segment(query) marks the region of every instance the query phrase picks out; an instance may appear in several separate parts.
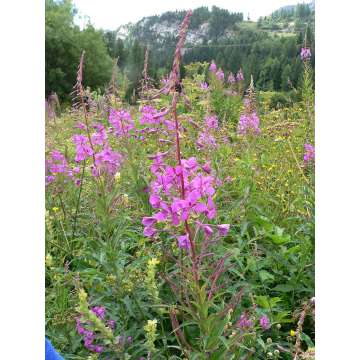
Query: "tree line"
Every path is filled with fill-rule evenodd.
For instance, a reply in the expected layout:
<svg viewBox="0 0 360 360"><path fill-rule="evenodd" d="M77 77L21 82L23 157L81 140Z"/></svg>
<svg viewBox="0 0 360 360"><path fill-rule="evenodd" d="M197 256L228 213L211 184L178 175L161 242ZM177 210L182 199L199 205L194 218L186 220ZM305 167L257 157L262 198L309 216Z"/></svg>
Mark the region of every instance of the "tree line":
<svg viewBox="0 0 360 360"><path fill-rule="evenodd" d="M129 84L126 95L128 99L136 92L143 67L145 48L149 46L150 52L148 72L156 82L170 71L176 43L176 35L162 37L161 42L157 41L156 35L150 31L153 25L160 22L177 23L183 18L183 11L168 12L158 16L148 17L146 22L140 21L132 27L131 34L128 39L122 40L117 35L117 31L107 31L96 29L89 23L81 30L75 23L76 10L70 0L46 0L45 66L46 84L46 96L55 91L61 99L68 99L75 81L77 68L82 50L86 52L85 62L84 85L102 91L111 79L113 59L118 58L117 65L121 73L127 77ZM261 29L254 23L243 22L243 13L234 13L213 6L211 12L206 6L194 10L189 29L195 30L205 23L209 23L207 35L200 44L193 45L185 51L183 65L198 61L214 61L226 72L236 72L241 65L247 80L252 73L257 89L268 90L287 91L292 86L298 86L302 70L299 51L304 41L304 29L295 35L286 37L275 35ZM312 28L307 26L307 43L311 48L314 55L314 38ZM313 65L316 57L312 56ZM143 34L147 34L145 39Z"/></svg>

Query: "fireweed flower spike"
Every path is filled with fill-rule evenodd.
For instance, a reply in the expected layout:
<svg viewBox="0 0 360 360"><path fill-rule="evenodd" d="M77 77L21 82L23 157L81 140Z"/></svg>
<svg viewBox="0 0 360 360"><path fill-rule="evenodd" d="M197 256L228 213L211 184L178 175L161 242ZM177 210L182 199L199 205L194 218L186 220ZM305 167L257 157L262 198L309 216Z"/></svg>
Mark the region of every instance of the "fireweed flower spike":
<svg viewBox="0 0 360 360"><path fill-rule="evenodd" d="M216 116L209 116L205 118L205 125L210 129L218 129L218 120Z"/></svg>
<svg viewBox="0 0 360 360"><path fill-rule="evenodd" d="M230 73L228 76L227 82L230 84L232 84L236 82L236 80L233 74L234 73Z"/></svg>
<svg viewBox="0 0 360 360"><path fill-rule="evenodd" d="M190 250L190 246L189 235L187 234L185 235L179 236L177 237L178 243L179 248L180 248L184 249L188 251Z"/></svg>
<svg viewBox="0 0 360 360"><path fill-rule="evenodd" d="M112 109L110 109L109 121L110 123L113 127L114 134L118 137L123 137L129 136L129 131L135 128L134 122L131 117L130 113L124 110L119 110L119 111Z"/></svg>
<svg viewBox="0 0 360 360"><path fill-rule="evenodd" d="M212 61L209 68L210 72L215 73L217 72L217 67L214 61Z"/></svg>
<svg viewBox="0 0 360 360"><path fill-rule="evenodd" d="M217 148L217 145L216 140L214 136L213 131L218 129L218 120L216 116L207 116L204 121L205 125L204 130L200 133L198 138L196 142L198 149L208 149Z"/></svg>
<svg viewBox="0 0 360 360"><path fill-rule="evenodd" d="M73 181L75 182L79 179L75 179L75 174L78 174L80 170L78 167L71 168L68 164L66 158L61 152L57 150L53 150L50 154L50 158L47 159L45 163L46 174L45 181L46 186L54 182L59 176L63 182Z"/></svg>
<svg viewBox="0 0 360 360"><path fill-rule="evenodd" d="M313 145L309 144L304 144L304 148L305 152L304 151L304 156L303 158L305 163L309 163L311 161L315 159L315 149Z"/></svg>
<svg viewBox="0 0 360 360"><path fill-rule="evenodd" d="M260 121L256 109L255 97L255 93L252 75L251 77L251 82L245 99L244 100L244 104L245 110L240 116L237 130L239 135L243 136L249 134L247 133L252 133L256 135L260 134Z"/></svg>
<svg viewBox="0 0 360 360"><path fill-rule="evenodd" d="M208 90L209 89L209 85L205 82L201 82L200 84L200 88L203 90Z"/></svg>
<svg viewBox="0 0 360 360"><path fill-rule="evenodd" d="M219 81L223 81L224 79L224 73L221 68L216 72L216 77Z"/></svg>
<svg viewBox="0 0 360 360"><path fill-rule="evenodd" d="M305 61L311 58L311 52L310 48L306 47L302 48L301 49L300 55L302 60Z"/></svg>
<svg viewBox="0 0 360 360"><path fill-rule="evenodd" d="M241 68L236 75L236 81L243 81L244 79L243 72L242 74Z"/></svg>
<svg viewBox="0 0 360 360"><path fill-rule="evenodd" d="M247 314L245 313L243 313L240 317L240 318L237 323L236 326L241 329L248 329L252 327L253 325L252 321L249 319Z"/></svg>
<svg viewBox="0 0 360 360"><path fill-rule="evenodd" d="M269 318L265 315L262 315L259 320L260 325L263 330L267 330L271 327Z"/></svg>

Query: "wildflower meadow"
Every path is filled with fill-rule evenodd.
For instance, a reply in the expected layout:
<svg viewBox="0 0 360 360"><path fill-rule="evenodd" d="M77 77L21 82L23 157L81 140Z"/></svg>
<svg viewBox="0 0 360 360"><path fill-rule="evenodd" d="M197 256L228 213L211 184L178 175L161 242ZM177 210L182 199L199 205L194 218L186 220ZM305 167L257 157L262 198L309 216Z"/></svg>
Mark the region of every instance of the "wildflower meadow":
<svg viewBox="0 0 360 360"><path fill-rule="evenodd" d="M73 74L74 86L71 105L63 105L54 93L46 102L46 162L45 167L46 205L46 335L66 360L85 359L123 359L214 360L279 359L290 360L315 359L314 226L315 126L312 54L305 40L297 55L301 62L302 80L294 91L297 96L284 106L272 106L273 95L258 89L251 73L247 79L240 62L236 73L220 67L216 62L194 62L183 66L183 52L192 12L188 10L177 33L177 45L173 55L171 68L161 81L154 81L148 73L149 59L147 50L138 89L140 96L132 105L125 98L127 82L118 74L116 60L106 88L103 92L83 86L87 71L87 52L79 53L78 71Z"/></svg>

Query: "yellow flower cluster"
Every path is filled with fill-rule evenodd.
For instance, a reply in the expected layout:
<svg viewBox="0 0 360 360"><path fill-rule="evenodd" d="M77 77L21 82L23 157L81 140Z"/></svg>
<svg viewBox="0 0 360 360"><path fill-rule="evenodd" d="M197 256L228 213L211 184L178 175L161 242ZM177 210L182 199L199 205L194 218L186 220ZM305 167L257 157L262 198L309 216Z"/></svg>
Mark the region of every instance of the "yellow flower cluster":
<svg viewBox="0 0 360 360"><path fill-rule="evenodd" d="M154 343L155 341L157 336L156 332L157 328L157 323L158 323L157 319L152 319L154 320L148 320L146 325L144 327L145 334L146 340L146 345L149 352L150 353L152 353L156 351Z"/></svg>
<svg viewBox="0 0 360 360"><path fill-rule="evenodd" d="M159 304L160 302L158 289L155 277L156 277L156 266L161 262L156 258L151 258L147 263L147 273L145 279L145 285L148 292L151 297L155 303Z"/></svg>

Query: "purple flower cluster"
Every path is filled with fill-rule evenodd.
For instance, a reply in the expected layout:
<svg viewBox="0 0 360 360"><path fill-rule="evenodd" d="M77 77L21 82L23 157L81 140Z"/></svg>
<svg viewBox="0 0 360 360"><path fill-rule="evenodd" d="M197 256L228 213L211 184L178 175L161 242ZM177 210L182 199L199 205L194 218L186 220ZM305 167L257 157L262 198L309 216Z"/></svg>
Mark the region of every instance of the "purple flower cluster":
<svg viewBox="0 0 360 360"><path fill-rule="evenodd" d="M236 324L237 327L241 329L248 329L252 327L253 326L253 322L251 321L246 313L243 313L240 317L240 318Z"/></svg>
<svg viewBox="0 0 360 360"><path fill-rule="evenodd" d="M76 318L76 327L78 334L82 336L84 341L84 346L89 350L93 352L100 353L104 351L104 346L99 344L100 343L94 344L95 341L99 342L99 338L94 331L88 329L92 327L92 322L83 322L81 316ZM100 306L96 306L91 308L91 310L97 317L103 321L105 321L106 308ZM115 327L115 320L109 320L105 323L109 328L114 329Z"/></svg>
<svg viewBox="0 0 360 360"><path fill-rule="evenodd" d="M164 123L168 128L169 129L173 130L173 125L171 121L167 120L164 119L164 116L168 113L168 109L162 109L158 111L153 107L150 105L145 105L145 106L141 108L141 113L142 115L140 119L140 124L143 125L154 125L158 126Z"/></svg>
<svg viewBox="0 0 360 360"><path fill-rule="evenodd" d="M217 145L216 140L212 133L212 131L218 129L218 120L216 116L209 116L205 118L205 129L200 133L196 143L199 149L205 149L203 148L212 149L217 147Z"/></svg>
<svg viewBox="0 0 360 360"><path fill-rule="evenodd" d="M94 152L89 143L89 142L88 138L84 135L80 134L75 134L72 139L74 144L75 144L76 152L75 161L78 162L85 160L94 154Z"/></svg>
<svg viewBox="0 0 360 360"><path fill-rule="evenodd" d="M95 154L95 166L92 166L92 174L94 177L98 177L103 174L107 174L113 176L114 176L121 165L123 161L123 155L119 153L112 151L110 147L106 145L103 150Z"/></svg>
<svg viewBox="0 0 360 360"><path fill-rule="evenodd" d="M224 73L222 69L221 68L216 72L215 76L216 74L216 78L220 81L223 81L224 79Z"/></svg>
<svg viewBox="0 0 360 360"><path fill-rule="evenodd" d="M230 72L228 76L227 82L230 84L232 84L236 82L236 80L232 72Z"/></svg>
<svg viewBox="0 0 360 360"><path fill-rule="evenodd" d="M210 149L208 148L212 149L217 147L217 145L215 137L208 131L204 131L200 133L198 138L196 142L197 147L200 149L206 149L204 148Z"/></svg>
<svg viewBox="0 0 360 360"><path fill-rule="evenodd" d="M210 72L215 73L217 72L217 67L215 62L213 61L212 61L209 68Z"/></svg>
<svg viewBox="0 0 360 360"><path fill-rule="evenodd" d="M75 174L79 174L80 170L77 166L71 169L68 164L64 155L60 151L54 150L50 153L50 158L46 160L45 167L46 165L46 174L45 181L46 185L48 185L56 180L56 176L64 176L64 182L71 180L77 184L77 179L75 179Z"/></svg>
<svg viewBox="0 0 360 360"><path fill-rule="evenodd" d="M315 149L313 145L309 144L304 144L304 151L305 149L303 160L304 158L304 162L307 163L315 159Z"/></svg>
<svg viewBox="0 0 360 360"><path fill-rule="evenodd" d="M218 120L216 116L215 115L213 116L209 116L205 118L205 124L207 127L207 128L216 130L217 128L218 130Z"/></svg>
<svg viewBox="0 0 360 360"><path fill-rule="evenodd" d="M200 88L203 90L208 90L209 89L209 85L205 82L201 82L200 84Z"/></svg>
<svg viewBox="0 0 360 360"><path fill-rule="evenodd" d="M181 160L181 164L174 167L166 165L163 161L164 155L159 153L154 159L151 168L151 172L156 176L156 180L151 183L149 200L152 207L159 211L151 217L144 217L142 223L144 226L144 235L148 237L154 236L157 232L155 225L158 223L167 223L168 225L177 226L182 222L189 220L191 218L197 219L201 214L211 221L216 215L216 209L212 198L215 193L215 186L218 184L216 178L210 175L211 171L209 164L205 164L202 168L194 157ZM177 238L179 247L189 249L190 243L188 235L182 235ZM178 196L182 193L181 184L181 175L184 180L184 198ZM226 226L219 229L219 233L224 234Z"/></svg>
<svg viewBox="0 0 360 360"><path fill-rule="evenodd" d="M236 79L239 83L239 81L243 81L244 80L244 76L241 70L240 69L236 75Z"/></svg>
<svg viewBox="0 0 360 360"><path fill-rule="evenodd" d="M300 54L301 58L303 61L307 60L311 58L311 52L310 48L304 47L305 48L301 48L301 50Z"/></svg>
<svg viewBox="0 0 360 360"><path fill-rule="evenodd" d="M92 175L95 177L105 174L112 176L117 172L123 161L123 155L112 150L108 142L108 136L106 128L101 124L95 123L91 126L94 128L95 132L90 135L91 144L87 135L77 134L73 135L73 140L76 150L75 161L78 162L85 160L90 157L93 157L94 162L91 168ZM122 129L118 130L117 126L122 127L116 120L116 114L112 118L112 119L116 134L119 133L123 134ZM76 126L82 130L87 127L80 123ZM117 112L126 117L125 112L121 111Z"/></svg>
<svg viewBox="0 0 360 360"><path fill-rule="evenodd" d="M131 117L130 113L125 110L120 110L110 109L109 120L109 121L112 126L112 130L117 137L126 137L130 135L130 131L135 127L133 119Z"/></svg>
<svg viewBox="0 0 360 360"><path fill-rule="evenodd" d="M263 330L268 330L271 326L269 318L265 315L262 315L259 320L260 325Z"/></svg>
<svg viewBox="0 0 360 360"><path fill-rule="evenodd" d="M167 85L169 82L169 77L167 76L165 76L160 80L163 85Z"/></svg>
<svg viewBox="0 0 360 360"><path fill-rule="evenodd" d="M236 324L237 327L243 330L246 330L251 329L254 325L253 321L249 318L249 316L247 312L243 312L245 313L242 313L239 319ZM269 318L265 315L263 315L259 318L259 322L261 329L266 330L270 329L271 325Z"/></svg>
<svg viewBox="0 0 360 360"><path fill-rule="evenodd" d="M245 109L244 111L240 116L237 131L239 135L245 135L249 133L256 134L257 136L260 132L260 121L255 108L254 103L251 99L252 99L251 96L247 95L249 96L244 99L244 105Z"/></svg>
<svg viewBox="0 0 360 360"><path fill-rule="evenodd" d="M247 113L241 114L238 125L238 129L237 130L239 135L245 135L249 133L250 132L257 134L261 133L260 132L259 124L260 122L256 112L254 112L249 114Z"/></svg>

